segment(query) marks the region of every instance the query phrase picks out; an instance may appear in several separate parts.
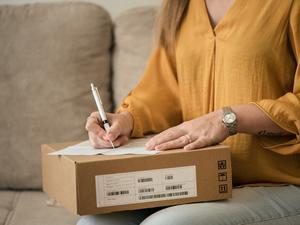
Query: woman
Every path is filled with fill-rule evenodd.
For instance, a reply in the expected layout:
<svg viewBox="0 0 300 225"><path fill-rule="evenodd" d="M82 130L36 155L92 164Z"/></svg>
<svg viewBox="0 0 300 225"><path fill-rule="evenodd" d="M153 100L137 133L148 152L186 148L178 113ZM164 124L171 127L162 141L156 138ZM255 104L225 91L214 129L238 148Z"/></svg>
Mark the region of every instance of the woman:
<svg viewBox="0 0 300 225"><path fill-rule="evenodd" d="M270 183L290 184L286 186L268 187L246 187L233 190L233 198L227 201L189 204L159 209L141 210L94 216L82 217L78 224L117 225L121 224L164 225L190 225L261 224L265 225L276 224L300 224L300 182L300 149L300 0L253 0L249 1L239 0L165 0L160 16L158 30L158 44L150 58L142 80L127 96L115 114L107 114L112 125L110 131L106 134L99 124L96 113L92 113L88 119L86 127L89 132L90 141L96 148L109 147L109 138L118 146L123 144L131 137L141 137L147 133L159 133L146 144L147 149L166 150L176 148L194 149L222 142L231 146L232 152L233 181L235 185Z"/></svg>

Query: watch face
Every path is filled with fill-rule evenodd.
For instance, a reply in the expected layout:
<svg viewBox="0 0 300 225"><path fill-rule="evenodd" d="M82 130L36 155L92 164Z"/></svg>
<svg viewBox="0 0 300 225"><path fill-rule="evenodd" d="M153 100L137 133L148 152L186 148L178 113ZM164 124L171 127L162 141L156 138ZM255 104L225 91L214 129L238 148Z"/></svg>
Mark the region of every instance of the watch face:
<svg viewBox="0 0 300 225"><path fill-rule="evenodd" d="M230 114L226 114L224 117L224 122L227 123L231 123L235 122L236 118L235 114L233 113L228 113Z"/></svg>

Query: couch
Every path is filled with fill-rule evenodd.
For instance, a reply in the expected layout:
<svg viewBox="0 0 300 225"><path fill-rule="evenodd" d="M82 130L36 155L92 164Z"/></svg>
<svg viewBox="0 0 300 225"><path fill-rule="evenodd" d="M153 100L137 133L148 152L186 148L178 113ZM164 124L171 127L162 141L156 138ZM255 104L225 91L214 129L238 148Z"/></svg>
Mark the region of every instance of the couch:
<svg viewBox="0 0 300 225"><path fill-rule="evenodd" d="M78 216L71 214L57 203L53 202L41 189L42 185L40 151L41 144L46 143L62 142L88 139L84 126L86 119L89 113L96 110L90 91L90 82L95 83L99 88L106 110L112 112L129 91L138 81L143 72L148 57L153 46L152 30L157 9L153 7L134 8L125 12L113 21L108 13L100 6L85 2L63 2L59 3L39 3L14 6L10 5L0 5L0 12L0 161L0 225L69 225L77 223Z"/></svg>

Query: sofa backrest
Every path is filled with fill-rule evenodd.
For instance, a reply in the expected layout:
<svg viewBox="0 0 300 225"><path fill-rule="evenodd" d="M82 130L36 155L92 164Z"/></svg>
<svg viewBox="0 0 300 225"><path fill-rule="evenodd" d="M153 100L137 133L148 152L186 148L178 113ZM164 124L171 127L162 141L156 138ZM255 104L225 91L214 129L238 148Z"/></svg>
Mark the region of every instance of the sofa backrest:
<svg viewBox="0 0 300 225"><path fill-rule="evenodd" d="M16 6L0 6L0 142L0 188L41 188L41 180L40 145L44 143L60 142L87 139L84 125L88 114L96 109L90 93L90 82L94 82L100 89L106 110L111 110L110 88L112 33L112 24L109 14L99 6L88 3L70 3L61 3L36 4Z"/></svg>
<svg viewBox="0 0 300 225"><path fill-rule="evenodd" d="M153 27L158 9L157 7L140 7L132 9L126 11L115 20L115 40L113 60L113 85L115 108L119 105L121 101L137 83L142 75L152 48L154 43L153 36Z"/></svg>

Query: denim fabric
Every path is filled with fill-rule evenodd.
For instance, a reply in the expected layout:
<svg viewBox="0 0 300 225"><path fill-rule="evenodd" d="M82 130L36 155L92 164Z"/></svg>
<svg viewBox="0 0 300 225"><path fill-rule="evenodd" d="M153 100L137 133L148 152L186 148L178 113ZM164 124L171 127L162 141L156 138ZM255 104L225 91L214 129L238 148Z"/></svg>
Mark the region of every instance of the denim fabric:
<svg viewBox="0 0 300 225"><path fill-rule="evenodd" d="M233 190L233 198L228 200L211 202L187 204L163 208L158 208L121 212L102 215L88 216L82 216L77 225L166 225L253 225L300 225L300 187L291 185L290 186L270 187L246 187Z"/></svg>

